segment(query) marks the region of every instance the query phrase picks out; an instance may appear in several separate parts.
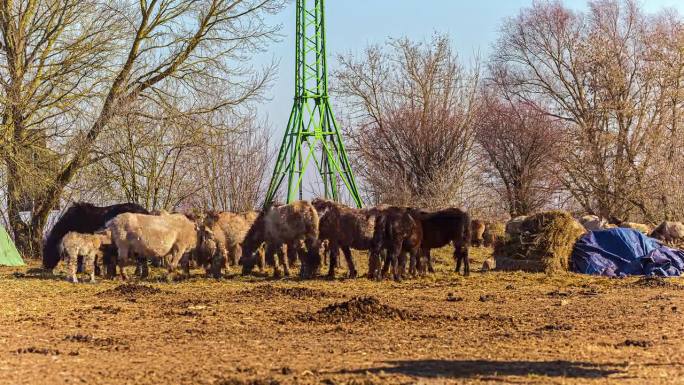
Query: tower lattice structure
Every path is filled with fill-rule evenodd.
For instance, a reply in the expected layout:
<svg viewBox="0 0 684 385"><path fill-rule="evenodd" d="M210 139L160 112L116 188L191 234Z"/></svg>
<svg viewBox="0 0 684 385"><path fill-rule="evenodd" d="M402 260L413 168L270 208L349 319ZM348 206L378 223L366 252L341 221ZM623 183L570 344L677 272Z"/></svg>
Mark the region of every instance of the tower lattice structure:
<svg viewBox="0 0 684 385"><path fill-rule="evenodd" d="M266 207L272 203L284 181L287 186L287 203L302 198L302 182L307 168L312 162L321 175L325 198L338 200L343 187L357 206L361 207L362 203L338 126L331 107L328 93L325 25L324 0L296 0L296 28L295 93L294 102L270 182L265 201Z"/></svg>

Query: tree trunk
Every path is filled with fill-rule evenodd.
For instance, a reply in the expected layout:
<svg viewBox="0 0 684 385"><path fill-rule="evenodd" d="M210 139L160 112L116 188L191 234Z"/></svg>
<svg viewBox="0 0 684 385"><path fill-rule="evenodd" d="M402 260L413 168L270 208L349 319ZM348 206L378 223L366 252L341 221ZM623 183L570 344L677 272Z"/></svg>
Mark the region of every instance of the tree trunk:
<svg viewBox="0 0 684 385"><path fill-rule="evenodd" d="M18 168L14 162L10 161L6 163L8 172L7 179L7 189L8 213L9 221L15 244L18 250L24 258L40 258L42 254L43 233L47 222L47 218L50 210L44 211L37 211L36 209L41 206L40 202L43 201L34 191L28 191L22 187L26 184L25 177ZM31 197L34 203L32 208L31 217L25 221L20 217L21 205L26 203L27 197Z"/></svg>

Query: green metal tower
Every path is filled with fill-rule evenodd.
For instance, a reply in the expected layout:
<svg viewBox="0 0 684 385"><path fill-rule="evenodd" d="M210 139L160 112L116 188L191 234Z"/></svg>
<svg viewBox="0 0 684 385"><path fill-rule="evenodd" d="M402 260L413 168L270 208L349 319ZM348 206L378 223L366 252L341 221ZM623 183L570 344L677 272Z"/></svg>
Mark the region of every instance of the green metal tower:
<svg viewBox="0 0 684 385"><path fill-rule="evenodd" d="M325 197L339 201L341 187L345 188L358 207L362 204L340 133L329 102L327 82L324 5L324 0L296 0L296 33L295 92L294 103L265 200L265 207L271 204L283 182L287 180L287 203L302 198L302 180L308 164L313 161L322 179Z"/></svg>

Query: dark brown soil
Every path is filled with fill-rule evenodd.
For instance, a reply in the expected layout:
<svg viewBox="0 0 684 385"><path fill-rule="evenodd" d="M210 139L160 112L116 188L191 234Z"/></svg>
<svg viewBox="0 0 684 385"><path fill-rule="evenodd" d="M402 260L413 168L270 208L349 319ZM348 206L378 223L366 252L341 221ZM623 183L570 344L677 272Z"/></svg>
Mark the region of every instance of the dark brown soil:
<svg viewBox="0 0 684 385"><path fill-rule="evenodd" d="M348 301L333 304L329 305L313 314L305 314L300 317L303 321L308 322L338 323L366 321L389 320L417 320L421 317L408 311L396 308L383 304L377 299L373 297L355 297Z"/></svg>
<svg viewBox="0 0 684 385"><path fill-rule="evenodd" d="M145 285L138 284L132 283L125 283L112 288L99 293L97 295L110 296L133 297L150 295L162 293L162 290L158 288Z"/></svg>
<svg viewBox="0 0 684 385"><path fill-rule="evenodd" d="M655 276L646 276L638 279L634 284L635 286L642 287L656 287L667 288L680 289L684 289L684 286L674 283L669 281L664 278Z"/></svg>

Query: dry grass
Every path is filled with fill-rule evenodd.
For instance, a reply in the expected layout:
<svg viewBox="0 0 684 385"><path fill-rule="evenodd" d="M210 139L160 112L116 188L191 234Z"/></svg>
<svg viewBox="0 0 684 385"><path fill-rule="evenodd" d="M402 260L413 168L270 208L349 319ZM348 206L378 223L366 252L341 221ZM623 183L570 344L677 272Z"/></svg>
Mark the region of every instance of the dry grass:
<svg viewBox="0 0 684 385"><path fill-rule="evenodd" d="M202 278L198 269L190 280L170 284L157 281L163 272L154 270L155 277L137 287L121 286L121 282L105 281L94 284L71 284L59 278L42 277L30 269L0 268L0 371L3 384L51 384L74 383L105 384L363 384L530 383L535 384L678 383L684 375L684 328L681 324L684 292L676 279L653 282L634 279L615 280L564 273L553 275L512 272L474 273L468 278L455 274L449 248L435 251L437 274L403 282L336 279L305 281L236 276L219 282ZM492 250L481 248L472 251L475 267L490 255ZM364 253L354 253L360 265L366 266Z"/></svg>
<svg viewBox="0 0 684 385"><path fill-rule="evenodd" d="M550 211L532 215L522 223L522 231L519 235L507 238L505 242L497 244L494 254L497 264L497 269L504 270L516 270L553 273L569 271L569 260L576 240L586 231L568 212L558 211Z"/></svg>

